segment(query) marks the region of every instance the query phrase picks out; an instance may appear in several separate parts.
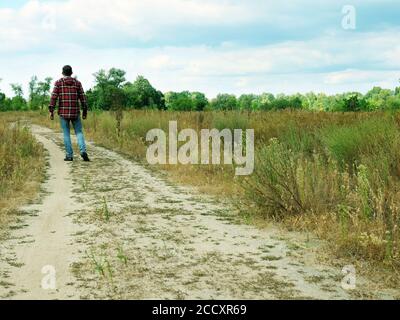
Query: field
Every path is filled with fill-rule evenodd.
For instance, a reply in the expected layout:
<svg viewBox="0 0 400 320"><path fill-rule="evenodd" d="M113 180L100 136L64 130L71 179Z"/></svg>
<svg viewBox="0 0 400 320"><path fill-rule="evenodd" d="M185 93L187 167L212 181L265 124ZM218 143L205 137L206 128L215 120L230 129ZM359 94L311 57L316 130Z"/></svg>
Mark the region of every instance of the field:
<svg viewBox="0 0 400 320"><path fill-rule="evenodd" d="M335 257L351 259L356 263L366 264L372 268L385 269L391 274L390 281L397 279L400 266L399 230L400 128L400 116L396 113L335 113L292 111L251 113L247 112L186 112L180 113L153 111L130 111L124 113L119 133L114 114L106 112L92 113L85 123L86 135L99 144L127 155L142 163L146 164L146 133L153 128L161 128L167 131L169 120L177 120L180 129L225 128L251 128L255 130L256 155L255 173L248 177L234 177L234 166L199 165L195 166L179 165L166 165L159 168L167 171L174 180L199 187L204 192L234 199L244 219L252 223L261 224L265 221L278 221L290 229L313 232L323 239L329 240L329 248ZM46 115L28 114L36 122L58 128L58 122L48 122Z"/></svg>
<svg viewBox="0 0 400 320"><path fill-rule="evenodd" d="M262 228L271 223L279 225L284 229L310 233L327 242L324 259L329 259L329 263L351 262L368 275L390 287L396 287L399 282L400 258L399 206L400 166L400 114L379 112L373 113L337 113L294 111L287 110L278 112L189 112L141 111L124 111L121 123L117 126L116 115L111 112L92 112L84 123L86 137L97 144L118 152L138 162L143 166L165 172L172 182L196 187L203 192L234 203L243 222ZM170 120L177 120L179 129L192 128L198 132L204 128L255 129L255 171L251 176L239 177L234 175L234 165L161 165L155 168L147 164L146 157L147 146L146 135L150 129L160 128L166 131ZM27 150L31 160L42 156L26 130L15 128L9 132L8 139L20 139L21 156ZM29 119L35 123L59 130L58 121L50 121L45 113L33 112L3 114L10 119ZM37 162L26 159L14 167L13 184L8 190L18 189L24 174L32 171L29 165ZM7 143L3 143L2 152L7 154ZM2 190L4 198L11 193ZM4 122L1 130L7 130Z"/></svg>
<svg viewBox="0 0 400 320"><path fill-rule="evenodd" d="M95 11L91 0L62 0L21 0L0 2L0 181L0 300L155 300L153 314L187 315L196 311L187 303L185 308L163 306L163 300L220 301L313 300L400 300L400 59L398 1L357 1L353 3L298 1L289 2L222 0L218 1L176 0L171 2L130 0L97 1ZM233 314L228 306L221 313ZM249 316L254 309L242 313Z"/></svg>

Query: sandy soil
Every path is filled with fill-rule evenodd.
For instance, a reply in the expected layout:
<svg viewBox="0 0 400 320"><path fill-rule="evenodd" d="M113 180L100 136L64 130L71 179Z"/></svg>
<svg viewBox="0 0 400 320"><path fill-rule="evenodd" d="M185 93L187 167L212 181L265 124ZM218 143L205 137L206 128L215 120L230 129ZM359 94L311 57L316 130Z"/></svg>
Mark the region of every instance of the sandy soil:
<svg viewBox="0 0 400 320"><path fill-rule="evenodd" d="M0 241L0 297L4 299L306 299L348 299L356 296L355 292L342 289L341 282L344 277L340 269L318 264L315 252L320 243L303 235L283 232L273 227L261 230L241 223L229 204L200 194L190 188L170 184L160 175L116 153L89 143L89 152L94 162L85 163L76 157L74 163L65 163L60 134L32 125L32 131L49 153L48 181L44 184L40 202L21 208L15 224L11 225L6 239ZM45 265L55 269L56 289L43 288L42 283L48 274L42 272ZM380 293L380 297L391 298L390 293ZM375 293L368 292L369 297L374 297ZM357 282L363 284L366 280Z"/></svg>

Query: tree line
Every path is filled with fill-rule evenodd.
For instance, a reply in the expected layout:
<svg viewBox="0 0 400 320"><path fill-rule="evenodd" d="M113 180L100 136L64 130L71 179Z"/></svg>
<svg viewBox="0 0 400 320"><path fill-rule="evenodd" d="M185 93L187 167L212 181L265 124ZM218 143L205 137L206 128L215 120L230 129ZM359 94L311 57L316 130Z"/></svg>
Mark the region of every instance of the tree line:
<svg viewBox="0 0 400 320"><path fill-rule="evenodd" d="M152 109L178 111L238 110L255 111L264 110L301 109L313 111L330 111L335 112L358 111L393 110L400 109L400 86L394 90L375 87L365 94L350 92L333 95L327 95L323 93L312 93L288 95L282 94L274 95L270 93L254 94L244 94L238 97L231 94L220 94L213 99L209 100L204 93L187 91L179 92L162 92L153 87L149 81L142 76L138 76L134 82L127 81L125 70L113 68L109 70L100 70L94 74L95 84L87 93L89 108L93 110ZM39 110L46 108L49 104L52 78L46 78L41 81L34 75L28 85L29 92L26 100L21 84L11 84L11 88L14 93L14 97L8 97L0 91L0 111Z"/></svg>

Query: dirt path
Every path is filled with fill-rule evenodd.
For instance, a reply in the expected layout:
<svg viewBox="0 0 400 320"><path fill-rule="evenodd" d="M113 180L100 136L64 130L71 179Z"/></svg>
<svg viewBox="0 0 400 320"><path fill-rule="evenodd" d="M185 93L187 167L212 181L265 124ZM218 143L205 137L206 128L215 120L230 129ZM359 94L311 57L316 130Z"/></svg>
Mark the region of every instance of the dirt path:
<svg viewBox="0 0 400 320"><path fill-rule="evenodd" d="M7 279L3 279L3 287L11 288L6 296L18 299L63 299L76 297L74 290L69 290L68 284L73 281L69 266L74 255L77 247L73 245L72 233L77 230L77 225L73 224L72 219L67 215L71 210L75 210L77 206L71 199L72 182L70 178L70 168L64 164L64 154L56 144L43 136L50 130L35 127L34 132L37 139L43 144L49 155L48 159L50 166L48 170L49 178L44 186L44 191L49 194L43 197L42 203L31 205L21 209L21 214L25 216L19 219L16 225L11 226L12 232L10 240L1 246L1 260L7 262L9 267L2 270L2 274ZM60 290L42 290L42 279L47 274L53 272L48 266L53 267L56 273L56 285Z"/></svg>
<svg viewBox="0 0 400 320"><path fill-rule="evenodd" d="M44 128L32 126L33 133L49 152L49 178L45 184L42 202L22 208L18 223L10 227L10 237L0 243L0 297L12 299L115 299L275 299L290 298L345 299L350 297L349 293L341 288L342 270L319 265L315 262L313 249L316 245L313 241L282 233L275 229L261 230L239 223L233 210L225 203L220 203L215 199L201 195L189 188L171 185L159 175L109 150L89 144L89 150L94 162L87 164L78 159L73 163L64 163L60 135ZM57 290L42 288L42 280L54 266ZM43 271L43 266L52 266Z"/></svg>

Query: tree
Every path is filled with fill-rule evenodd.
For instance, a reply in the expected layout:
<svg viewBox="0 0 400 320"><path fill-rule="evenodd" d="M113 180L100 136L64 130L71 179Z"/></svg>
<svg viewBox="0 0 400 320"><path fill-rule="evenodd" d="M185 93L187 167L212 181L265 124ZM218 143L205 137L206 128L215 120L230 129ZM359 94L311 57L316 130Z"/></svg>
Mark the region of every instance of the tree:
<svg viewBox="0 0 400 320"><path fill-rule="evenodd" d="M202 111L206 108L209 103L208 99L207 98L204 93L198 92L192 92L191 94L191 98L193 102L193 109L197 111Z"/></svg>
<svg viewBox="0 0 400 320"><path fill-rule="evenodd" d="M52 78L48 77L43 81L39 82L37 76L32 76L31 80L29 83L29 105L32 110L42 109L48 105L50 101L50 94L51 84Z"/></svg>
<svg viewBox="0 0 400 320"><path fill-rule="evenodd" d="M393 91L387 89L383 89L379 87L374 87L373 89L368 92L365 96L365 99L367 104L368 110L374 110L385 109L387 105L388 100L392 95L393 97Z"/></svg>
<svg viewBox="0 0 400 320"><path fill-rule="evenodd" d="M366 109L366 102L365 100L360 93L354 92L356 93L349 93L345 95L344 100L344 111L349 111L354 112L364 110Z"/></svg>
<svg viewBox="0 0 400 320"><path fill-rule="evenodd" d="M123 70L115 68L111 68L108 72L103 69L94 74L96 85L104 89L108 86L116 87L121 89L126 81L126 77L125 79L126 72Z"/></svg>
<svg viewBox="0 0 400 320"><path fill-rule="evenodd" d="M0 90L0 111L5 111L5 102L6 98L5 94L1 92L1 88ZM0 83L2 81L1 77L0 79Z"/></svg>
<svg viewBox="0 0 400 320"><path fill-rule="evenodd" d="M140 75L136 79L134 83L127 83L124 87L125 92L127 96L127 102L128 106L137 109L149 108L152 109L165 109L165 104L164 95L159 91L154 88L147 79Z"/></svg>
<svg viewBox="0 0 400 320"><path fill-rule="evenodd" d="M23 92L22 85L18 84L10 84L11 87L13 92L14 92L15 96L22 97L23 97Z"/></svg>
<svg viewBox="0 0 400 320"><path fill-rule="evenodd" d="M128 107L140 109L145 108L153 108L164 109L165 107L163 94L159 91L152 87L149 81L142 76L138 76L135 83L127 82L125 76L126 74L124 70L112 68L109 71L101 70L94 74L95 80L95 87L87 92L88 99L88 103L94 107L94 108L106 110L115 109L115 95L116 95L122 98L117 101L123 101L122 109Z"/></svg>
<svg viewBox="0 0 400 320"><path fill-rule="evenodd" d="M256 99L252 101L252 110L271 110L272 108L272 104L275 99L274 95L270 93L262 93L261 95L257 96L256 95Z"/></svg>
<svg viewBox="0 0 400 320"><path fill-rule="evenodd" d="M11 106L12 110L26 110L27 108L27 103L23 96L23 90L21 85L19 84L10 84L11 87L13 92L14 92L14 96L11 100Z"/></svg>
<svg viewBox="0 0 400 320"><path fill-rule="evenodd" d="M167 92L165 95L165 103L167 110L176 111L192 111L194 108L193 103L190 92L186 91L178 93L179 92Z"/></svg>
<svg viewBox="0 0 400 320"><path fill-rule="evenodd" d="M7 109L7 102L6 104L7 100L6 95L0 91L0 111L7 111L8 107Z"/></svg>
<svg viewBox="0 0 400 320"><path fill-rule="evenodd" d="M39 105L38 96L37 91L38 93L38 80L37 76L32 76L32 77L29 83L29 105L30 109L35 110L39 109Z"/></svg>
<svg viewBox="0 0 400 320"><path fill-rule="evenodd" d="M108 71L102 69L93 75L95 78L95 87L87 92L88 100L88 104L92 106L96 109L101 109L106 110L115 109L115 104L114 100L116 92L118 92L118 95L122 95L122 89L126 81L125 76L126 72L120 69L112 68ZM127 99L122 99L125 104ZM121 108L125 108L124 104Z"/></svg>
<svg viewBox="0 0 400 320"><path fill-rule="evenodd" d="M400 110L400 93L399 95L395 95L388 98L387 103L387 109L392 110Z"/></svg>
<svg viewBox="0 0 400 320"><path fill-rule="evenodd" d="M213 110L236 110L238 105L237 100L235 95L225 94L218 94L216 98L211 101L210 105Z"/></svg>
<svg viewBox="0 0 400 320"><path fill-rule="evenodd" d="M93 75L95 78L95 87L86 92L88 103L89 106L93 106L94 109L110 110L115 114L116 124L116 130L119 137L121 130L121 125L123 118L123 111L127 106L127 95L123 88L126 84L125 71L120 69L112 68L108 71L102 69Z"/></svg>
<svg viewBox="0 0 400 320"><path fill-rule="evenodd" d="M299 94L298 94L291 96L289 99L289 108L294 109L302 109L302 102L301 95Z"/></svg>
<svg viewBox="0 0 400 320"><path fill-rule="evenodd" d="M38 91L40 104L40 108L43 109L43 108L48 106L50 102L50 94L52 78L48 77L46 77L45 80L38 83Z"/></svg>
<svg viewBox="0 0 400 320"><path fill-rule="evenodd" d="M165 99L165 105L167 110L182 111L201 111L205 109L208 104L208 100L204 94L199 92L194 92L185 91L181 92L167 92L164 97Z"/></svg>
<svg viewBox="0 0 400 320"><path fill-rule="evenodd" d="M336 94L338 95L331 96L327 96L325 100L324 107L324 111L337 112L342 112L346 111L346 107L345 98L344 100L345 95L341 94Z"/></svg>
<svg viewBox="0 0 400 320"><path fill-rule="evenodd" d="M252 110L254 105L253 104L253 100L254 102L257 98L257 96L253 94L243 94L239 97L238 102L238 108L241 110Z"/></svg>

